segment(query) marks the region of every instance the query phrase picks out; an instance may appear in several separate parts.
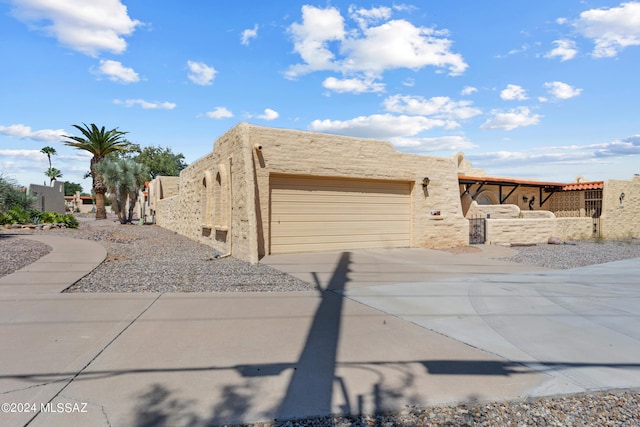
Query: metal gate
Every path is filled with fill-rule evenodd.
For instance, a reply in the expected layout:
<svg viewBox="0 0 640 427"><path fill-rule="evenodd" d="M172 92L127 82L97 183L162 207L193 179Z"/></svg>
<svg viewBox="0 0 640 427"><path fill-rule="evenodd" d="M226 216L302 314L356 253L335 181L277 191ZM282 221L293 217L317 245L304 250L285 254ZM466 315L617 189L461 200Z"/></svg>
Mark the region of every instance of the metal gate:
<svg viewBox="0 0 640 427"><path fill-rule="evenodd" d="M473 217L469 219L469 244L484 244L486 240L486 219L482 217Z"/></svg>
<svg viewBox="0 0 640 427"><path fill-rule="evenodd" d="M593 237L597 238L601 237L600 221L600 217L602 212L602 189L596 190L590 190L585 192L585 210L586 214L592 217L593 221Z"/></svg>

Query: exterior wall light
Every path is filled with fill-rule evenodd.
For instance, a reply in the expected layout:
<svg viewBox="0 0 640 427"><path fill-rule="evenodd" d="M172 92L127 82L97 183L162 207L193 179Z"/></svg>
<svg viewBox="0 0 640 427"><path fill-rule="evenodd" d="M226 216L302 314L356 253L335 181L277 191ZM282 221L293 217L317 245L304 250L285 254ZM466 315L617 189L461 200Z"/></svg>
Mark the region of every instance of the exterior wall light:
<svg viewBox="0 0 640 427"><path fill-rule="evenodd" d="M422 181L422 185L424 189L425 188L429 185L430 181L430 179L428 177L424 177Z"/></svg>
<svg viewBox="0 0 640 427"><path fill-rule="evenodd" d="M524 203L528 202L528 197L525 195L523 195L522 198L523 202L526 202Z"/></svg>
<svg viewBox="0 0 640 427"><path fill-rule="evenodd" d="M622 204L625 197L625 193L623 192L622 192L619 197L620 204Z"/></svg>

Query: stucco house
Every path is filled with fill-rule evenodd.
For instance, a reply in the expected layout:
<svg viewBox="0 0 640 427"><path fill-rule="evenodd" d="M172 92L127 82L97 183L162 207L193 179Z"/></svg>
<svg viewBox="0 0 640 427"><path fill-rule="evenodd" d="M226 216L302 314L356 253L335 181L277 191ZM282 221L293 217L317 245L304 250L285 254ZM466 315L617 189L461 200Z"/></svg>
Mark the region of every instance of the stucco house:
<svg viewBox="0 0 640 427"><path fill-rule="evenodd" d="M572 189L566 184L487 177L483 170L474 169L462 154L446 157L416 155L397 152L390 143L376 140L263 127L241 123L220 137L214 144L213 151L184 169L178 177L156 177L147 188L148 216L159 225L211 246L223 256L230 255L254 263L267 254L356 249L406 247L442 248L468 245L475 228L474 217L483 219L486 243L541 242L554 235L564 238L591 238L594 219L589 215L560 217L549 210L552 205L557 213L568 209L575 212L574 195L589 189L587 184ZM628 212L640 209L640 176L631 181L595 183L601 193L600 224L602 236L640 236L640 226L637 214L629 217ZM611 193L625 193L631 209L622 210L610 203ZM626 217L630 226L620 232L614 230L613 224ZM579 194L583 203L587 193Z"/></svg>
<svg viewBox="0 0 640 427"><path fill-rule="evenodd" d="M468 244L468 223L461 210L456 163L448 158L397 153L389 142L264 127L240 123L216 141L212 152L197 161L181 172L176 189L174 180L161 179L149 185L149 199L157 224L212 246L222 254L230 254L253 263L268 254L292 252L370 248L461 246Z"/></svg>
<svg viewBox="0 0 640 427"><path fill-rule="evenodd" d="M65 214L64 182L62 181L53 180L49 186L43 185L31 184L27 192L35 198L33 205L33 208L43 212L48 211Z"/></svg>

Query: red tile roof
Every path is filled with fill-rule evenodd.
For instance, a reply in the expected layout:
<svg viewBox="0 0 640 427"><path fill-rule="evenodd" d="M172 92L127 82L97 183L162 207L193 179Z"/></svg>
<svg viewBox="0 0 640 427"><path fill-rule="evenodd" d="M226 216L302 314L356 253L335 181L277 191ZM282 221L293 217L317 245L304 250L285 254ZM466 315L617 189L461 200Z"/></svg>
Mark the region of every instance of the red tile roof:
<svg viewBox="0 0 640 427"><path fill-rule="evenodd" d="M604 185L604 181L598 181L594 182L583 182L568 184L563 187L563 191L589 190L594 189L603 189Z"/></svg>

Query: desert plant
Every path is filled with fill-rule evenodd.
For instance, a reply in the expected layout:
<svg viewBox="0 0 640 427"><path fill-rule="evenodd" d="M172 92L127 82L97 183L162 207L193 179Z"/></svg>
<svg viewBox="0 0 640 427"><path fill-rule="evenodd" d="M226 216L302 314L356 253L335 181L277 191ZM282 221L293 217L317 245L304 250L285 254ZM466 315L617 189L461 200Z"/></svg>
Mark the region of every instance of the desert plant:
<svg viewBox="0 0 640 427"><path fill-rule="evenodd" d="M5 212L15 206L19 206L25 209L29 209L35 201L34 197L28 194L25 190L20 188L16 182L12 179L4 176L0 173L0 212Z"/></svg>
<svg viewBox="0 0 640 427"><path fill-rule="evenodd" d="M24 224L32 222L34 217L39 217L39 212L31 209L25 209L23 206L16 205L9 209L8 211L4 212L3 221L4 224Z"/></svg>
<svg viewBox="0 0 640 427"><path fill-rule="evenodd" d="M137 199L139 191L143 186L148 174L148 170L145 166L130 159L114 159L116 160L105 159L97 166L97 170L103 178L108 191L112 196L112 206L121 223L124 224L132 221L133 212ZM128 205L128 212L124 212Z"/></svg>
<svg viewBox="0 0 640 427"><path fill-rule="evenodd" d="M72 147L89 152L93 155L90 164L90 173L93 183L93 190L96 200L96 219L106 219L105 196L107 188L101 175L97 170L97 165L108 155L117 151L126 149L128 145L124 137L127 132L118 131L117 128L112 130L106 131L104 126L99 129L93 122L90 126L83 123L84 127L77 125L72 125L81 132L83 136L64 136L72 141L64 143Z"/></svg>

